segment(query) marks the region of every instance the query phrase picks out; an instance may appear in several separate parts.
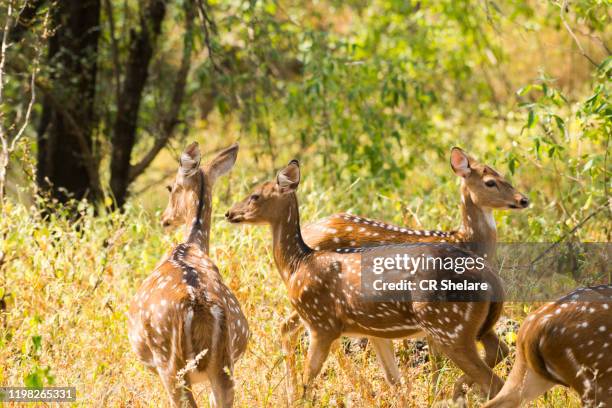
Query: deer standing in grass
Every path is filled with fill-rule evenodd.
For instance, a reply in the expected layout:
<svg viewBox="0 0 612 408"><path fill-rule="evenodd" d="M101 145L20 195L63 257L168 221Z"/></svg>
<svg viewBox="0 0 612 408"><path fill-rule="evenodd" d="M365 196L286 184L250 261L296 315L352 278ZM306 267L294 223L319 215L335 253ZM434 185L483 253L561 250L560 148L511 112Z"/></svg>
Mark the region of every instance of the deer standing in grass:
<svg viewBox="0 0 612 408"><path fill-rule="evenodd" d="M398 243L437 242L470 243L470 250L494 262L496 249L497 235L495 222L492 211L496 209L523 209L528 207L529 201L523 194L519 192L494 169L475 160L458 147L451 149L450 164L455 174L461 178L461 205L462 223L459 229L448 231L426 230L416 230L388 224L380 221L345 213L337 214L306 226L303 231L304 240L310 246L316 249L343 250L350 248ZM486 361L492 368L508 355L508 347L492 330L481 337L486 353ZM292 328L299 324L299 316L294 312L287 320L285 325ZM455 384L455 399L457 399L464 383L469 383L468 379L464 377Z"/></svg>
<svg viewBox="0 0 612 408"><path fill-rule="evenodd" d="M564 385L577 391L580 396L583 407L600 408L612 406L612 285L578 289L554 302L546 304L527 316L518 333L515 362L507 381L498 395L486 404L485 408L514 408L528 403L556 385Z"/></svg>
<svg viewBox="0 0 612 408"><path fill-rule="evenodd" d="M212 188L218 177L228 172L234 166L239 146L234 145L222 151L207 165L200 168L200 152L197 143L193 143L181 154L178 173L170 190L169 203L162 217L162 223L165 227L182 225L193 221L186 241L174 247L162 260L155 270L143 283L131 302L128 317L130 343L140 360L159 375L174 407L186 405L197 407L190 386L207 378L212 388L211 399L212 405L218 407L232 407L234 397L232 373L234 364L245 351L249 334L248 326L237 299L224 284L218 269L208 256L211 221L211 206Z"/></svg>
<svg viewBox="0 0 612 408"><path fill-rule="evenodd" d="M490 332L499 317L503 303L503 291L499 278L488 266L480 271L472 269L463 274L476 281L487 282L491 288L476 301L454 302L449 300L441 302L430 300L427 293L421 294L429 300L422 301L372 301L363 296L361 284L361 254L312 249L304 241L301 234L296 190L300 180L299 163L294 160L277 174L276 181L267 182L255 188L251 194L227 212L226 216L231 223L270 224L272 230L274 260L286 287L292 305L308 329L310 341L304 373L305 390L320 371L334 341L342 335L368 337L375 350L388 382L395 383L399 378L399 371L395 361L391 339L426 335L434 344L476 382L486 394L495 395L503 383L477 353L476 342L483 334ZM413 257L423 253L428 256L471 256L467 252L446 244L421 245L405 246ZM418 279L458 277L453 271L419 271L415 275ZM295 328L283 326L283 338Z"/></svg>

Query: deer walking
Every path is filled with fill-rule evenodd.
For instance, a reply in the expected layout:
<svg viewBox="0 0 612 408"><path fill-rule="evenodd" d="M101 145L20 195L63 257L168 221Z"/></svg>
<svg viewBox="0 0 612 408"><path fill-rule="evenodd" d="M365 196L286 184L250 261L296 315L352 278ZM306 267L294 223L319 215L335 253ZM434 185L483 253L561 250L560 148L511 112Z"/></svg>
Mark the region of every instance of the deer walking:
<svg viewBox="0 0 612 408"><path fill-rule="evenodd" d="M583 407L600 408L612 406L612 285L578 289L556 301L542 306L526 318L518 333L516 359L508 379L499 394L483 407L487 408L515 408L528 403L556 385L564 385L577 391L580 396Z"/></svg>
<svg viewBox="0 0 612 408"><path fill-rule="evenodd" d="M334 341L342 335L368 337L374 348L388 383L396 383L400 375L393 353L391 339L396 338L426 336L489 395L495 395L503 384L477 353L476 342L484 333L489 333L499 317L503 303L503 290L498 276L488 266L481 271L471 269L466 272L474 281L488 282L491 288L477 301L415 301L409 302L391 301L381 302L368 300L363 295L361 285L361 253L314 250L305 243L301 234L296 190L300 180L300 170L298 162L294 160L278 173L276 180L259 185L241 202L234 205L225 215L231 223L270 224L272 231L274 260L286 287L292 305L300 319L285 322L282 329L284 344L301 320L308 329L310 341L304 373L303 383L306 390L320 371ZM433 256L469 256L470 253L445 244L421 245L407 246L414 256L423 253ZM446 276L442 270L437 276L420 269L416 274L420 278ZM448 278L458 276L449 270Z"/></svg>
<svg viewBox="0 0 612 408"><path fill-rule="evenodd" d="M193 143L181 154L178 172L170 191L169 203L162 216L162 223L165 227L183 225L193 220L187 240L173 248L160 262L152 274L144 281L132 300L128 315L129 340L135 353L141 361L159 375L168 394L172 406L180 407L186 404L191 407L197 407L191 389L192 384L208 379L212 388L211 399L214 407L232 407L234 397L232 373L234 364L245 350L249 336L249 328L237 299L224 284L218 269L209 257L209 239L211 223L211 203L213 186L218 177L228 172L236 161L238 145L234 145L222 151L207 165L200 168L200 152L197 143Z"/></svg>
<svg viewBox="0 0 612 408"><path fill-rule="evenodd" d="M472 251L494 262L497 238L497 231L492 211L496 209L523 209L529 206L529 200L514 188L501 174L489 166L480 163L458 147L453 147L450 156L450 165L456 175L461 178L461 205L462 223L459 229L449 231L427 230L416 230L393 225L380 221L346 213L336 214L306 226L303 231L303 236L306 243L315 249L344 250L351 248L398 243L435 242L469 243ZM509 351L507 346L492 330L481 337L486 354L485 359L490 366L494 367L507 356ZM463 384L470 384L469 379L463 377L455 384L454 399L458 399L463 389ZM299 316L294 313L287 319L285 326L297 329L299 325ZM291 349L291 345L286 345L287 350ZM386 352L393 354L393 349Z"/></svg>

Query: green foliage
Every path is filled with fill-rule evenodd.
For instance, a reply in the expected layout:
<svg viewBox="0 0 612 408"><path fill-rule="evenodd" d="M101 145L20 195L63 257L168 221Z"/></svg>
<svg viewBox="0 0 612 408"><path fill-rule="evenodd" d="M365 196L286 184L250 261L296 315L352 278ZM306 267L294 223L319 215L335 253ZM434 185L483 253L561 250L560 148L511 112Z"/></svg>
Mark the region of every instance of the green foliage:
<svg viewBox="0 0 612 408"><path fill-rule="evenodd" d="M554 174L544 178L551 184L559 186L557 193L565 213L575 220L579 220L591 213L609 205L610 172L611 164L609 160L610 138L612 134L612 108L610 104L610 58L606 58L596 70L592 93L582 101L573 104L555 85L553 79L544 76L537 83L521 88L516 94L530 98L529 102L518 105L527 111L527 120L522 130L534 144L528 154L535 163L546 164L554 169ZM588 146L587 150L576 155L576 146ZM564 232L571 226L561 224L557 234Z"/></svg>

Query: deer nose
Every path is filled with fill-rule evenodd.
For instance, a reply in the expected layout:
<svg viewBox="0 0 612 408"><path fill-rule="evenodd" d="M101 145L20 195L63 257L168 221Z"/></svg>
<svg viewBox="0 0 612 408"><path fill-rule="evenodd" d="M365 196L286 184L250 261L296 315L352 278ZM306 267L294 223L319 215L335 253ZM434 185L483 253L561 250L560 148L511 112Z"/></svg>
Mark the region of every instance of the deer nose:
<svg viewBox="0 0 612 408"><path fill-rule="evenodd" d="M225 216L228 220L230 217L230 212L229 210L225 213Z"/></svg>
<svg viewBox="0 0 612 408"><path fill-rule="evenodd" d="M170 221L166 220L162 220L161 224L163 225L161 226L165 228L170 226Z"/></svg>
<svg viewBox="0 0 612 408"><path fill-rule="evenodd" d="M520 204L523 208L527 208L529 205L529 201L526 197L522 197L519 202Z"/></svg>

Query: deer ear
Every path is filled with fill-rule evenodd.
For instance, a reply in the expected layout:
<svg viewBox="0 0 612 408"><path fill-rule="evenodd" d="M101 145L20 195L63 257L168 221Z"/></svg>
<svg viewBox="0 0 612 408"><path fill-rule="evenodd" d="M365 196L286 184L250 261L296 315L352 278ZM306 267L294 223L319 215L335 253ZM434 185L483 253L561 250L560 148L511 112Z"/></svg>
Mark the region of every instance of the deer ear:
<svg viewBox="0 0 612 408"><path fill-rule="evenodd" d="M457 175L464 178L468 176L471 172L469 156L461 149L457 147L453 147L451 151L450 163L452 168Z"/></svg>
<svg viewBox="0 0 612 408"><path fill-rule="evenodd" d="M281 193L287 193L294 192L297 188L299 184L300 180L300 173L299 162L294 159L287 165L284 169L280 170L277 176L277 185Z"/></svg>
<svg viewBox="0 0 612 408"><path fill-rule="evenodd" d="M190 177L197 173L200 164L201 156L199 146L197 142L193 142L185 148L180 157L179 162L179 170L180 174L184 177Z"/></svg>
<svg viewBox="0 0 612 408"><path fill-rule="evenodd" d="M236 161L239 148L238 144L234 142L234 144L218 153L216 157L210 162L209 167L209 176L214 179L229 172L234 165Z"/></svg>

